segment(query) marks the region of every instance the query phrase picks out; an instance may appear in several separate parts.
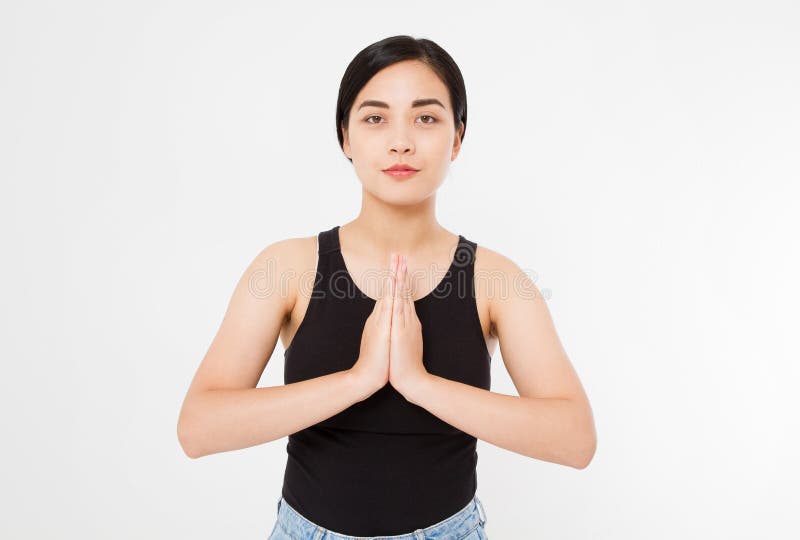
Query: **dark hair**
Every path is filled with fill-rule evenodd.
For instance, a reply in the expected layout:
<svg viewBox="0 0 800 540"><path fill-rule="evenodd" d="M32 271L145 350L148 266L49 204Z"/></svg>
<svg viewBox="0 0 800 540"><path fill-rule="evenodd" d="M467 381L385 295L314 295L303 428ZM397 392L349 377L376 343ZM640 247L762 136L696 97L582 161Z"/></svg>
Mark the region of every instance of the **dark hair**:
<svg viewBox="0 0 800 540"><path fill-rule="evenodd" d="M359 52L348 65L340 83L336 112L336 126L339 143L343 150L343 129L348 128L350 112L357 94L377 72L393 64L408 60L418 60L428 65L447 87L453 111L456 134L463 127L462 142L466 130L467 114L466 92L463 77L457 65L449 54L435 42L423 38L417 39L407 35L399 35L383 39L368 46Z"/></svg>

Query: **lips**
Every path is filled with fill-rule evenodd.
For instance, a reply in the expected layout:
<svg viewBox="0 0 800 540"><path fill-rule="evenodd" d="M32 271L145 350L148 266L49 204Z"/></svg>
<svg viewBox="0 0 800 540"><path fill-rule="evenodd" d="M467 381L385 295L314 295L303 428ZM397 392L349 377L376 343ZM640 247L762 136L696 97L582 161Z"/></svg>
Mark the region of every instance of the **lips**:
<svg viewBox="0 0 800 540"><path fill-rule="evenodd" d="M416 174L419 170L406 166L395 166L388 169L384 169L383 173L396 179L403 179L408 178Z"/></svg>
<svg viewBox="0 0 800 540"><path fill-rule="evenodd" d="M396 164L389 168L383 170L386 172L394 172L411 171L415 171L419 170L408 165L400 164Z"/></svg>

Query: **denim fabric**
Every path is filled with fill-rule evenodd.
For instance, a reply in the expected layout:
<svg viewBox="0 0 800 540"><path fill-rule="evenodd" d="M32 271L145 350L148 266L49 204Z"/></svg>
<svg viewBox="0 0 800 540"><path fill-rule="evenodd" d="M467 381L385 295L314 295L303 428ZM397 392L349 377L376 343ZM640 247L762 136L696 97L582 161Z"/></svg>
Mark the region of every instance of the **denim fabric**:
<svg viewBox="0 0 800 540"><path fill-rule="evenodd" d="M483 505L476 495L463 509L449 517L431 526L405 534L389 536L359 537L342 534L324 528L306 519L280 497L277 504L277 520L267 540L373 540L377 539L396 540L489 540L484 528L487 520Z"/></svg>

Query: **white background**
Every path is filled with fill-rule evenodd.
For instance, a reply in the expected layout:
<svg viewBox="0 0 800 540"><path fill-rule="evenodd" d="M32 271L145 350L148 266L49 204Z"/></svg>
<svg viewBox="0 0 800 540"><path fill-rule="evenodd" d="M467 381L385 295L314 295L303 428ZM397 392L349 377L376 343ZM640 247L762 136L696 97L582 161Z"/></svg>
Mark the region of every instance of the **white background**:
<svg viewBox="0 0 800 540"><path fill-rule="evenodd" d="M182 453L176 434L177 415L188 385L217 329L235 284L251 259L267 244L293 236L309 236L354 218L360 206L360 183L337 145L334 116L338 86L346 65L365 45L394 34L431 38L449 51L461 68L469 96L465 144L436 200L441 224L515 260L547 294L558 332L590 398L598 431L598 453L585 471L539 461L479 442L478 494L485 505L491 539L798 538L798 470L798 270L800 150L800 8L796 2L402 2L336 2L277 7L266 2L14 2L0 6L0 148L2 264L2 538L265 538L273 526L285 460L286 440L191 460ZM283 384L283 349L279 341L259 385ZM498 351L492 361L493 392L516 394Z"/></svg>

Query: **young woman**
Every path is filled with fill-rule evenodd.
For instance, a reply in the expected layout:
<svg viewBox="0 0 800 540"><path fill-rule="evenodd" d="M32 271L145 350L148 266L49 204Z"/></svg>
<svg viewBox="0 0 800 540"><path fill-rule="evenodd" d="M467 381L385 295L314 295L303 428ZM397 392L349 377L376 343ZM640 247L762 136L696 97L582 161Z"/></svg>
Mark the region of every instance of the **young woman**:
<svg viewBox="0 0 800 540"><path fill-rule="evenodd" d="M190 458L247 447L288 436L288 457L272 538L343 540L354 537L390 536L395 539L486 539L486 514L476 494L477 438L526 456L584 469L594 454L596 439L591 409L579 379L561 345L543 297L517 265L505 257L439 225L435 212L436 192L461 148L467 121L466 93L460 70L447 52L430 40L396 35L368 46L351 61L341 82L335 120L340 146L362 184L362 208L356 219L305 238L286 239L267 246L249 266L236 288L220 328L194 378L181 411L177 434ZM280 334L285 347L284 386L255 388ZM498 343L519 397L490 392L490 361ZM267 279L272 287L268 294L258 287Z"/></svg>

